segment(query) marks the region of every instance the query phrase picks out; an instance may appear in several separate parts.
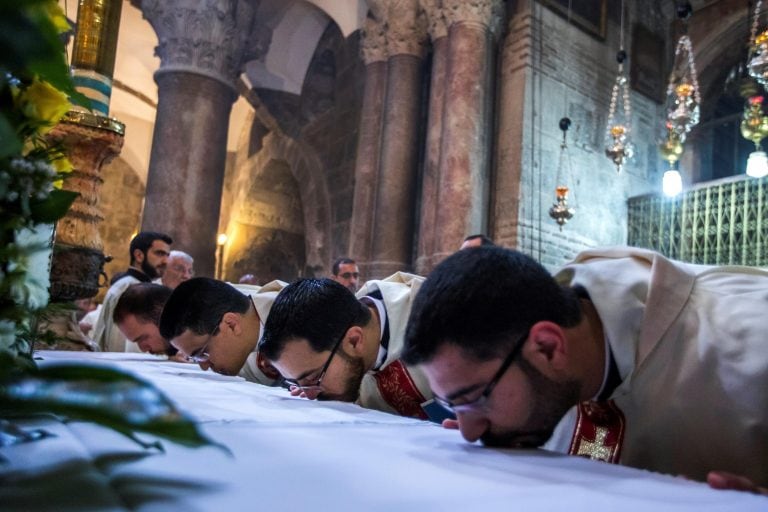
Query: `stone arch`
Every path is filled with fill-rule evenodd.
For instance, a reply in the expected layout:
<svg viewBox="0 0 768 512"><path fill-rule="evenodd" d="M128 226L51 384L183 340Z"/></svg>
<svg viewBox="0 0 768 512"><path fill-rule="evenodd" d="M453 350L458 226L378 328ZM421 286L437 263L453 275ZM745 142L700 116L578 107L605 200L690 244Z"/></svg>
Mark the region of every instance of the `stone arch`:
<svg viewBox="0 0 768 512"><path fill-rule="evenodd" d="M319 159L309 147L298 144L290 138L273 131L263 137L262 149L248 158L239 166L235 180L236 195L227 230L229 238L224 254L224 279L235 280L244 273L255 273L261 281L275 279L291 280L300 276L312 277L324 271L329 257L331 214L330 199ZM244 225L255 222L263 229L244 229ZM255 240L243 240L243 237L255 237Z"/></svg>

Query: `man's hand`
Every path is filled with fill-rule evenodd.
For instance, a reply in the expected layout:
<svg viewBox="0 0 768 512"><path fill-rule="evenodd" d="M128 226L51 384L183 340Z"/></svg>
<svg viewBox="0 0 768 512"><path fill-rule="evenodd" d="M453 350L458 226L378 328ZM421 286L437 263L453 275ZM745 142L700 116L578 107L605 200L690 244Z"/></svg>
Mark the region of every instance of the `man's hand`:
<svg viewBox="0 0 768 512"><path fill-rule="evenodd" d="M722 471L710 471L707 476L707 482L709 486L715 489L732 490L743 491L768 496L768 488L759 486L746 477Z"/></svg>
<svg viewBox="0 0 768 512"><path fill-rule="evenodd" d="M442 427L446 429L457 430L459 429L459 424L458 420L454 419L444 419L442 422Z"/></svg>

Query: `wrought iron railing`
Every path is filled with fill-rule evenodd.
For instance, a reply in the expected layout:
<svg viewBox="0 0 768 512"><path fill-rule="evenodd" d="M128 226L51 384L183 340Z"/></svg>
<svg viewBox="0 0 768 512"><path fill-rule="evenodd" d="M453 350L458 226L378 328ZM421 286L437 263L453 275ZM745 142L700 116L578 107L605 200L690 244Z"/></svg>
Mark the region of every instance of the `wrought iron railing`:
<svg viewBox="0 0 768 512"><path fill-rule="evenodd" d="M628 245L653 249L671 258L694 263L707 264L734 264L754 266L768 266L768 177L757 179L744 176L700 184L672 199L653 195L638 196L628 199Z"/></svg>

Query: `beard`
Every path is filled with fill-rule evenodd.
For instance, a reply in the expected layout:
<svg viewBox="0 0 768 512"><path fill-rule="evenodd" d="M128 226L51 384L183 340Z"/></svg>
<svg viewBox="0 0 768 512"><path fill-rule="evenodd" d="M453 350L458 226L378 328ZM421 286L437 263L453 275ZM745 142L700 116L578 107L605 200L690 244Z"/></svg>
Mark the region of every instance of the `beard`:
<svg viewBox="0 0 768 512"><path fill-rule="evenodd" d="M366 372L364 362L362 357L354 357L347 354L342 350L337 351L337 356L345 361L348 372L344 382L343 390L339 393L331 393L323 392L316 398L319 400L333 400L347 402L353 402L357 401L360 391L360 385Z"/></svg>
<svg viewBox="0 0 768 512"><path fill-rule="evenodd" d="M522 356L518 363L521 369L528 378L533 393L532 402L532 409L527 420L523 426L515 430L504 432L493 432L489 429L481 438L483 444L490 447L534 448L543 445L552 435L556 426L569 409L578 403L582 388L577 380L570 380L563 382L557 382L549 379Z"/></svg>
<svg viewBox="0 0 768 512"><path fill-rule="evenodd" d="M141 269L146 275L152 279L156 279L156 278L160 277L161 273L154 266L150 265L145 257L141 264Z"/></svg>

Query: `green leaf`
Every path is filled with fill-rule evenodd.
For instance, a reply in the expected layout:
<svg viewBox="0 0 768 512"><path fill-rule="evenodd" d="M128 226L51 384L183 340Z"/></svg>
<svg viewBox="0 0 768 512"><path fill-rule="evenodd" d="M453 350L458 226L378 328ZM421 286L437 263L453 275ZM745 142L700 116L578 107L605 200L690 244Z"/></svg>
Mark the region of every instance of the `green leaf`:
<svg viewBox="0 0 768 512"><path fill-rule="evenodd" d="M9 121L4 113L0 112L0 158L4 158L14 154L20 153L23 146L16 133L13 126Z"/></svg>
<svg viewBox="0 0 768 512"><path fill-rule="evenodd" d="M74 201L79 195L79 193L66 190L53 190L45 200L30 200L31 219L36 223L53 223L64 216Z"/></svg>
<svg viewBox="0 0 768 512"><path fill-rule="evenodd" d="M178 411L172 403L153 385L132 375L110 368L86 365L68 365L52 366L32 371L21 372L0 362L0 414L39 413L53 413L77 420L91 421L111 428L132 438L137 431L159 436L187 446L200 446L212 444L197 428L191 420Z"/></svg>

